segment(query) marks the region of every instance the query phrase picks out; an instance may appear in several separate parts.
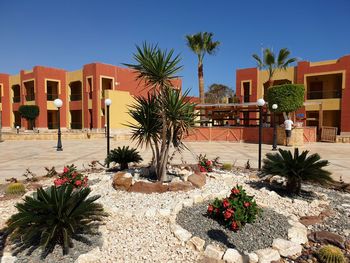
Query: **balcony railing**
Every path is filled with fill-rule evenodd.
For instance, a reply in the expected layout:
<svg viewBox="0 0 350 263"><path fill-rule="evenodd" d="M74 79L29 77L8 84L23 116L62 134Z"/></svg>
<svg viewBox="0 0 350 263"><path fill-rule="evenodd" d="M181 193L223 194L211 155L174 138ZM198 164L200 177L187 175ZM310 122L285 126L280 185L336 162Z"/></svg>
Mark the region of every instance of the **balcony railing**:
<svg viewBox="0 0 350 263"><path fill-rule="evenodd" d="M47 94L47 101L53 101L58 98L58 94Z"/></svg>
<svg viewBox="0 0 350 263"><path fill-rule="evenodd" d="M82 129L82 123L80 122L71 122L70 126L71 124L71 129Z"/></svg>
<svg viewBox="0 0 350 263"><path fill-rule="evenodd" d="M70 97L70 101L81 101L82 99L82 95L80 94L71 94Z"/></svg>
<svg viewBox="0 0 350 263"><path fill-rule="evenodd" d="M307 94L307 98L308 100L319 99L326 99L337 98L341 98L342 96L342 91L340 90L331 90L327 91L309 91Z"/></svg>
<svg viewBox="0 0 350 263"><path fill-rule="evenodd" d="M34 101L35 99L35 95L34 94L30 94L25 96L26 97L26 101Z"/></svg>

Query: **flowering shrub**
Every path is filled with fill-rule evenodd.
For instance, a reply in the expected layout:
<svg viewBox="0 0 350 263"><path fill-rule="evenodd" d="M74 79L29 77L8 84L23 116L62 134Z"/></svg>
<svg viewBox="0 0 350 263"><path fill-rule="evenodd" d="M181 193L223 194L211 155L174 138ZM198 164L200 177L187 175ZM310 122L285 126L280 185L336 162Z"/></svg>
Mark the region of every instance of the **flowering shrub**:
<svg viewBox="0 0 350 263"><path fill-rule="evenodd" d="M76 166L73 164L69 166L65 166L63 170L63 173L59 174L57 179L54 180L54 185L57 187L64 185L72 185L76 188L86 187L87 185L88 177L78 172Z"/></svg>
<svg viewBox="0 0 350 263"><path fill-rule="evenodd" d="M211 172L213 167L213 162L211 160L207 159L206 155L204 155L200 154L198 157L198 166L200 170L200 172Z"/></svg>
<svg viewBox="0 0 350 263"><path fill-rule="evenodd" d="M208 205L207 214L212 218L217 220L225 225L234 231L237 231L241 228L247 223L253 223L260 212L260 210L257 205L252 196L248 196L242 186L237 185L236 187L232 188L230 196L225 198L221 200L216 198L213 203Z"/></svg>

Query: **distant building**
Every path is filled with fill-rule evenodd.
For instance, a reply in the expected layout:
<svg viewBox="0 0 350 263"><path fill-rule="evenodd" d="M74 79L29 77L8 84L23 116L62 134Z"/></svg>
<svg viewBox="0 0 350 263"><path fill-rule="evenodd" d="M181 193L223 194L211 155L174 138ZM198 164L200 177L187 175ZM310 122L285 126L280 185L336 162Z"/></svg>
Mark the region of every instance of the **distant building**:
<svg viewBox="0 0 350 263"><path fill-rule="evenodd" d="M127 106L131 105L134 101L134 97L139 95L143 96L147 94L145 87L135 79L135 74L132 70L116 66L99 63L93 63L84 65L82 69L71 72L61 69L40 66L36 66L30 71L22 70L16 75L0 74L0 109L2 112L2 125L3 129L10 129L18 126L30 129L29 124L25 119L21 119L18 110L21 105L38 105L40 109L40 113L36 121L35 125L39 130L54 129L58 128L58 118L57 109L52 102L59 97L63 102L60 121L61 127L69 129L99 129L104 127L105 123L105 110L104 99L109 98L113 101L110 107L111 117L111 128L123 128L125 123L132 121L127 113ZM181 79L176 79L173 82L175 88L181 89Z"/></svg>
<svg viewBox="0 0 350 263"><path fill-rule="evenodd" d="M313 62L302 61L297 63L297 66L287 68L287 70L276 71L274 78L274 85L289 83L304 84L305 88L305 106L297 112L296 117L300 119L306 126L329 126L338 128L338 134L345 135L350 135L350 55L346 55L336 60ZM236 94L242 103L251 102L256 102L258 98L262 98L266 94L268 75L267 71L261 71L256 68L247 68L236 70ZM242 113L242 119L256 118L256 113L247 111Z"/></svg>

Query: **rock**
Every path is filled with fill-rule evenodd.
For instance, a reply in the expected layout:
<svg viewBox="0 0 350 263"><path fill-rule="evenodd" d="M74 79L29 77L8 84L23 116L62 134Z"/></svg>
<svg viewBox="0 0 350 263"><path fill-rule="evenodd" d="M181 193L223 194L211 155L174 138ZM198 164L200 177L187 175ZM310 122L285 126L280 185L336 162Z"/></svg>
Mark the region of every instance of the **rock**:
<svg viewBox="0 0 350 263"><path fill-rule="evenodd" d="M205 240L202 239L196 236L192 237L187 243L187 246L192 249L198 251L202 251L204 250Z"/></svg>
<svg viewBox="0 0 350 263"><path fill-rule="evenodd" d="M331 244L339 247L340 248L345 249L345 243L344 239L340 235L326 231L315 231L317 232L313 232L308 235L309 240L310 240L316 243L320 243Z"/></svg>
<svg viewBox="0 0 350 263"><path fill-rule="evenodd" d="M200 188L201 188L205 185L206 181L206 177L205 174L201 173L198 173L198 172L194 174L188 176L188 181L192 183L195 187Z"/></svg>
<svg viewBox="0 0 350 263"><path fill-rule="evenodd" d="M163 193L167 191L167 185L164 185L160 182L151 183L145 182L139 181L141 182L135 182L135 184L130 187L128 191L131 192L136 192L148 194L155 193Z"/></svg>
<svg viewBox="0 0 350 263"><path fill-rule="evenodd" d="M258 255L256 253L252 252L253 253L250 253L246 256L248 256L248 262L251 263L258 263L259 259Z"/></svg>
<svg viewBox="0 0 350 263"><path fill-rule="evenodd" d="M170 181L173 183L181 182L182 181L179 177L175 177Z"/></svg>
<svg viewBox="0 0 350 263"><path fill-rule="evenodd" d="M281 259L280 258L280 256L277 250L270 248L266 248L264 249L256 250L255 253L258 256L259 260L258 262L261 263L269 263L272 261Z"/></svg>
<svg viewBox="0 0 350 263"><path fill-rule="evenodd" d="M174 182L176 183L171 182L168 186L167 190L170 191L176 191L174 192L181 191L189 191L194 189L193 185L189 182Z"/></svg>
<svg viewBox="0 0 350 263"><path fill-rule="evenodd" d="M236 249L228 248L225 253L223 257L223 260L225 260L225 262L232 263L244 263L248 262L248 259L246 255L242 254L237 250Z"/></svg>
<svg viewBox="0 0 350 263"><path fill-rule="evenodd" d="M345 244L344 244L347 251L350 252L350 239L349 239L345 241Z"/></svg>
<svg viewBox="0 0 350 263"><path fill-rule="evenodd" d="M173 213L177 214L178 212L182 210L183 206L183 203L179 202L181 203L177 203L174 207L173 209Z"/></svg>
<svg viewBox="0 0 350 263"><path fill-rule="evenodd" d="M90 253L82 254L80 255L75 262L76 263L92 263L99 262L100 258L100 250L98 247L88 252Z"/></svg>
<svg viewBox="0 0 350 263"><path fill-rule="evenodd" d="M204 252L204 255L212 259L219 260L221 260L224 254L224 252L220 247L209 244L206 248Z"/></svg>
<svg viewBox="0 0 350 263"><path fill-rule="evenodd" d="M1 260L0 262L3 263L12 263L16 262L17 258L18 257L12 256L12 254L8 252L4 252L2 257L0 258Z"/></svg>
<svg viewBox="0 0 350 263"><path fill-rule="evenodd" d="M175 223L172 227L172 229L174 236L178 238L180 242L184 245L191 237L192 235L191 233L184 229L180 226L176 224Z"/></svg>
<svg viewBox="0 0 350 263"><path fill-rule="evenodd" d="M294 227L289 228L288 232L288 236L289 240L295 243L300 244L304 244L308 241L307 234L307 230L305 227L303 228L296 226L292 226Z"/></svg>
<svg viewBox="0 0 350 263"><path fill-rule="evenodd" d="M299 244L283 239L278 238L273 240L272 248L276 249L282 257L288 257L301 253L302 249L302 246Z"/></svg>
<svg viewBox="0 0 350 263"><path fill-rule="evenodd" d="M199 203L203 202L203 198L201 194L197 194L193 195L193 202L195 203Z"/></svg>
<svg viewBox="0 0 350 263"><path fill-rule="evenodd" d="M158 211L159 215L165 217L169 217L171 215L171 211L172 210L168 209L164 208L166 209L159 209Z"/></svg>
<svg viewBox="0 0 350 263"><path fill-rule="evenodd" d="M194 203L192 198L187 199L183 200L183 206L186 207L191 207L193 204Z"/></svg>
<svg viewBox="0 0 350 263"><path fill-rule="evenodd" d="M301 217L299 221L301 221L299 222L306 226L312 225L319 224L322 222L322 218L318 216L303 216L305 217Z"/></svg>
<svg viewBox="0 0 350 263"><path fill-rule="evenodd" d="M131 174L123 172L119 172L114 175L112 184L115 189L118 190L124 190L128 191L132 184L132 178ZM128 176L129 175L131 176Z"/></svg>

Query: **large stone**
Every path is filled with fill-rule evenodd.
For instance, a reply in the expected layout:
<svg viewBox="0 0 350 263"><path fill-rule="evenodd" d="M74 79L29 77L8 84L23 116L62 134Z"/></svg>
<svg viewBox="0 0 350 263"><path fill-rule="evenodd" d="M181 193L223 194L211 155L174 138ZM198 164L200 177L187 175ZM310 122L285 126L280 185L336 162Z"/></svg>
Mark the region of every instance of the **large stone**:
<svg viewBox="0 0 350 263"><path fill-rule="evenodd" d="M189 191L194 189L193 185L189 182L173 182L169 184L167 188L168 191L176 191L174 192L181 191Z"/></svg>
<svg viewBox="0 0 350 263"><path fill-rule="evenodd" d="M301 253L302 250L302 246L299 244L284 239L276 238L278 239L274 239L273 242L272 247L277 250L282 257L287 257L295 255Z"/></svg>
<svg viewBox="0 0 350 263"><path fill-rule="evenodd" d="M100 250L98 247L88 252L90 253L82 254L80 255L75 262L76 263L92 263L99 262L100 258Z"/></svg>
<svg viewBox="0 0 350 263"><path fill-rule="evenodd" d="M168 186L166 185L164 185L160 182L151 183L145 182L135 182L129 189L128 191L131 192L136 192L148 194L155 193L163 193L167 191Z"/></svg>
<svg viewBox="0 0 350 263"><path fill-rule="evenodd" d="M187 243L187 246L194 250L198 251L202 251L204 250L205 240L202 239L196 236L192 237Z"/></svg>
<svg viewBox="0 0 350 263"><path fill-rule="evenodd" d="M180 226L176 224L175 223L172 227L173 234L175 235L183 245L192 237L192 234L188 231L184 229Z"/></svg>
<svg viewBox="0 0 350 263"><path fill-rule="evenodd" d="M317 232L313 232L308 235L309 240L319 243L330 244L337 246L343 249L345 249L345 240L340 235L326 231L315 231Z"/></svg>
<svg viewBox="0 0 350 263"><path fill-rule="evenodd" d="M0 258L0 262L3 263L12 263L16 262L17 258L11 255L12 254L8 252L4 252L2 257Z"/></svg>
<svg viewBox="0 0 350 263"><path fill-rule="evenodd" d="M205 174L197 172L196 173L188 176L188 181L192 183L195 187L200 188L201 188L205 185L206 181L206 177Z"/></svg>
<svg viewBox="0 0 350 263"><path fill-rule="evenodd" d="M246 255L242 254L237 250L236 249L228 248L225 253L223 257L223 260L225 260L225 262L232 263L249 263L248 258Z"/></svg>
<svg viewBox="0 0 350 263"><path fill-rule="evenodd" d="M259 260L258 262L261 263L269 263L276 260L280 260L280 255L277 250L270 248L266 248L264 249L256 250L255 253L258 256Z"/></svg>
<svg viewBox="0 0 350 263"><path fill-rule="evenodd" d="M224 254L224 252L220 247L209 244L206 248L204 252L204 255L212 259L219 260L221 260Z"/></svg>
<svg viewBox="0 0 350 263"><path fill-rule="evenodd" d="M292 226L288 231L288 239L293 242L299 244L303 244L307 242L308 241L307 234L307 229L304 225L297 221L291 220L289 218L288 223Z"/></svg>
<svg viewBox="0 0 350 263"><path fill-rule="evenodd" d="M319 216L303 216L305 217L301 217L299 221L304 225L307 226L318 224L320 224L322 222L322 218Z"/></svg>
<svg viewBox="0 0 350 263"><path fill-rule="evenodd" d="M130 188L132 184L132 176L129 176L130 174L123 172L119 172L115 174L113 178L113 184L112 182L113 187L117 190L124 190L128 191Z"/></svg>
<svg viewBox="0 0 350 263"><path fill-rule="evenodd" d="M251 263L258 263L259 259L258 255L256 253L252 252L247 255L248 257L248 262Z"/></svg>

